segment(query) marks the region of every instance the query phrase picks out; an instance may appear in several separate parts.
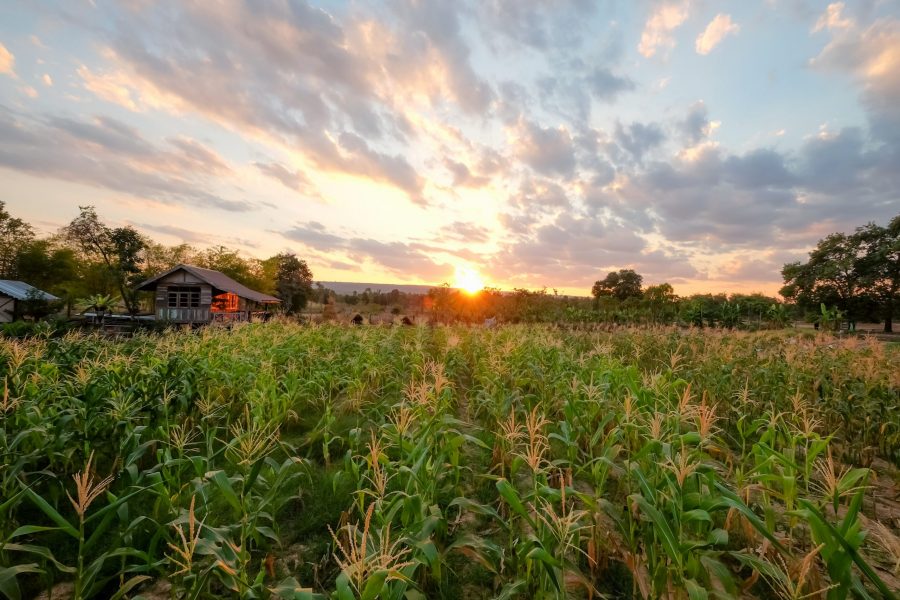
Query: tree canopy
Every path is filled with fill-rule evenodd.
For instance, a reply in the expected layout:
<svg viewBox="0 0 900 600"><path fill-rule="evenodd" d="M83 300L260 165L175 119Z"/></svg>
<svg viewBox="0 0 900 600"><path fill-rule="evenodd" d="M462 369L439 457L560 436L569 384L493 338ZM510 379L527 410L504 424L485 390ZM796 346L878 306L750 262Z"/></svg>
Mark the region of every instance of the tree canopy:
<svg viewBox="0 0 900 600"><path fill-rule="evenodd" d="M293 253L285 252L277 255L271 259L275 264L275 295L282 300L285 312L292 314L302 310L307 304L313 293L313 275L306 262L297 258Z"/></svg>
<svg viewBox="0 0 900 600"><path fill-rule="evenodd" d="M641 288L643 277L631 269L620 269L619 271L611 272L602 280L596 281L592 289L592 294L595 298L599 298L603 296L612 296L620 300L625 300L630 297L640 298L643 293Z"/></svg>
<svg viewBox="0 0 900 600"><path fill-rule="evenodd" d="M893 315L900 291L900 214L883 227L873 223L857 228L852 234L833 233L820 240L805 262L786 263L781 271L785 284L780 293L801 307L817 313L820 306L837 307L852 321L864 318L883 319L885 332L892 332Z"/></svg>

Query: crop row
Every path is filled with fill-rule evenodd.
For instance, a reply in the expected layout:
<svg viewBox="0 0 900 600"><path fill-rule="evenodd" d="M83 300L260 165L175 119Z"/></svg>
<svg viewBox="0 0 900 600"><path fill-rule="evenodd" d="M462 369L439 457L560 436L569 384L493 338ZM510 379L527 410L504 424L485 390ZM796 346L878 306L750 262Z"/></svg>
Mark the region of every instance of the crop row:
<svg viewBox="0 0 900 600"><path fill-rule="evenodd" d="M126 598L164 593L173 597L312 598L587 598L892 597L900 574L900 543L893 515L880 508L872 486L889 480L900 461L900 353L876 342L783 334L654 329L564 333L549 327L453 328L349 328L273 323L142 336L119 342L84 335L2 342L0 428L0 593L15 599L49 589L57 596Z"/></svg>

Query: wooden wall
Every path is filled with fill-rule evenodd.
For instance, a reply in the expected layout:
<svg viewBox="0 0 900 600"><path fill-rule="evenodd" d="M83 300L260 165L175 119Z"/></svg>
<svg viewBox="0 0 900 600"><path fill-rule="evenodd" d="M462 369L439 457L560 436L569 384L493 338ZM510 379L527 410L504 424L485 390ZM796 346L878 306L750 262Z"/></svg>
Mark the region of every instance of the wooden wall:
<svg viewBox="0 0 900 600"><path fill-rule="evenodd" d="M212 299L212 289L210 285L203 282L185 270L179 270L158 281L155 296L155 313L158 320L183 323L198 323L209 322L211 318L210 308ZM195 308L168 308L168 291L170 286L195 286L200 288L200 306Z"/></svg>
<svg viewBox="0 0 900 600"><path fill-rule="evenodd" d="M0 296L0 323L12 322L15 309L15 304L16 300L7 296Z"/></svg>

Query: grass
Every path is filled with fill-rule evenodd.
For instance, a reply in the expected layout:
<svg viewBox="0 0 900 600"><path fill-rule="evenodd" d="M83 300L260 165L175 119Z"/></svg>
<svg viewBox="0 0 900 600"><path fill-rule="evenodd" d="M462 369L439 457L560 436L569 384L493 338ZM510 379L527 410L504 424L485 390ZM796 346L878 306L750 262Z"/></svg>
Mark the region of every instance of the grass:
<svg viewBox="0 0 900 600"><path fill-rule="evenodd" d="M5 382L0 425L0 596L25 597L66 580L78 598L134 597L155 581L168 580L174 597L309 598L621 598L844 597L892 597L898 561L896 523L875 518L870 488L875 465L900 465L900 347L876 342L780 332L743 333L666 329L563 332L549 327L453 328L351 328L271 323L140 336L122 342L81 335L0 342L0 375Z"/></svg>

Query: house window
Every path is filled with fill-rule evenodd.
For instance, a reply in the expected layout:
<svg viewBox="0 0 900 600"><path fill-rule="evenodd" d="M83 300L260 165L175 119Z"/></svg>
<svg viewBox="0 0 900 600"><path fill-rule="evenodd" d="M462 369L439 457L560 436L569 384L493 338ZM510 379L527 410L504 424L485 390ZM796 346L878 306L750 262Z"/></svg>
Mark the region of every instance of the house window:
<svg viewBox="0 0 900 600"><path fill-rule="evenodd" d="M168 288L168 308L198 308L200 305L200 288L192 286L172 286Z"/></svg>

